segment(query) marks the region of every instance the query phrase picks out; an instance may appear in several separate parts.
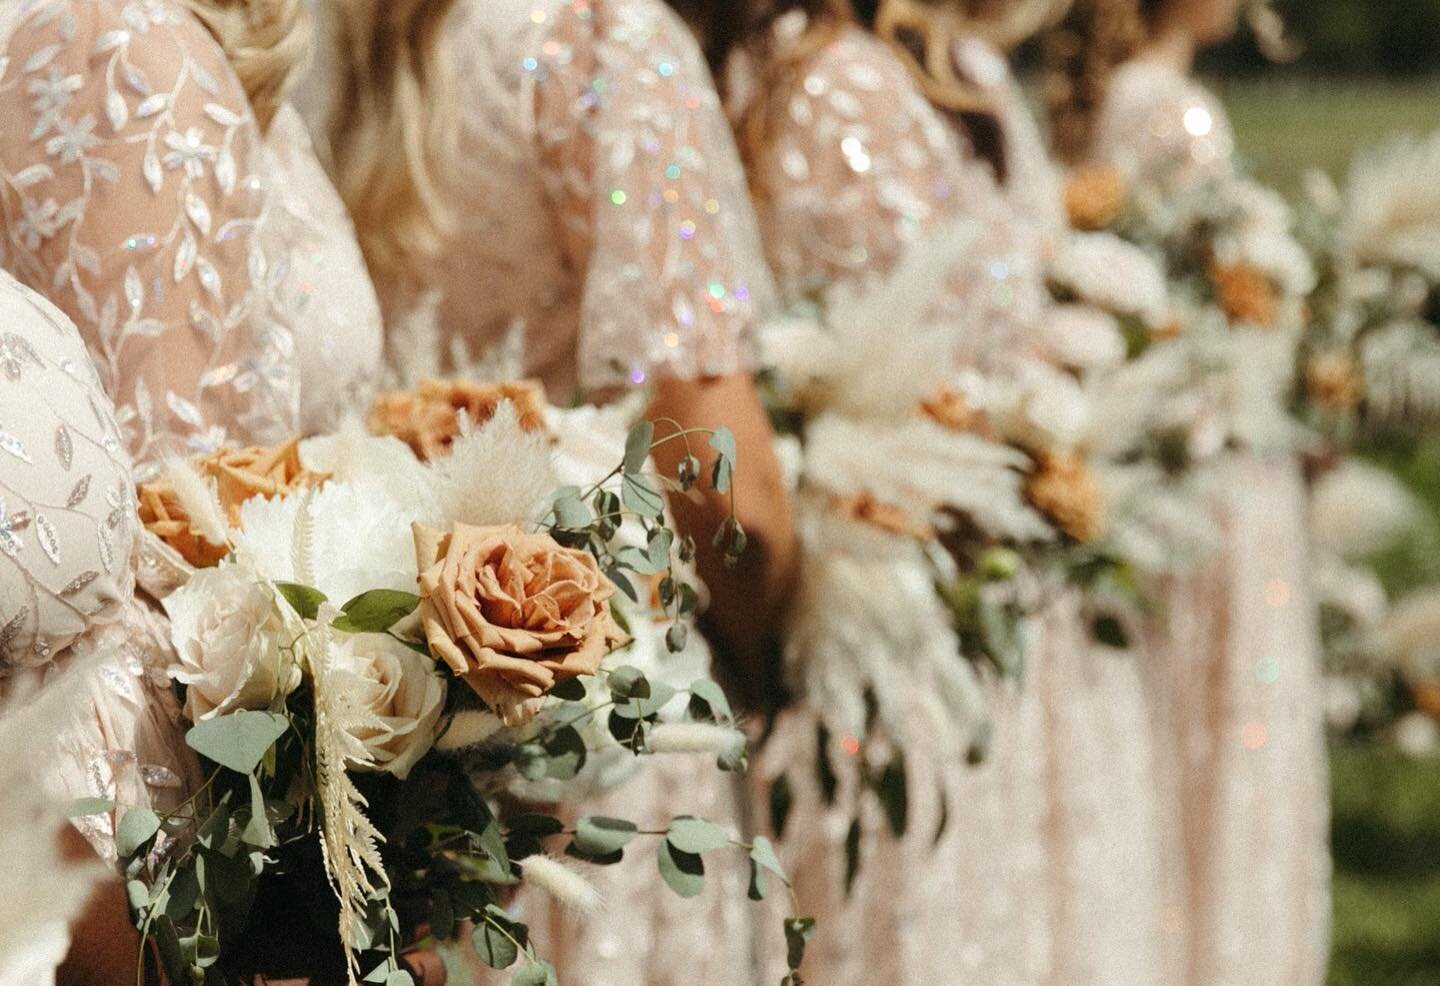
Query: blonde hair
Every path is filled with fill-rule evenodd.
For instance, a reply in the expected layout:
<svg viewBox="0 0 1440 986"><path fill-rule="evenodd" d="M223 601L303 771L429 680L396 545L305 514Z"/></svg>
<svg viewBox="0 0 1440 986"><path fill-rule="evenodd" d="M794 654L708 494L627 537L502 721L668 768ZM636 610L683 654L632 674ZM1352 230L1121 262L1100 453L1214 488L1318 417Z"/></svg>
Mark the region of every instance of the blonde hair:
<svg viewBox="0 0 1440 986"><path fill-rule="evenodd" d="M354 220L360 244L374 278L384 289L412 278L421 264L439 255L450 232L449 211L440 176L455 156L455 135L458 125L452 67L442 40L444 26L456 0L326 0L339 7L333 40L335 64L329 130L329 146L336 185Z"/></svg>
<svg viewBox="0 0 1440 986"><path fill-rule="evenodd" d="M307 56L311 39L310 20L305 0L183 0L223 49L244 90L262 133L266 131L288 95L294 77Z"/></svg>

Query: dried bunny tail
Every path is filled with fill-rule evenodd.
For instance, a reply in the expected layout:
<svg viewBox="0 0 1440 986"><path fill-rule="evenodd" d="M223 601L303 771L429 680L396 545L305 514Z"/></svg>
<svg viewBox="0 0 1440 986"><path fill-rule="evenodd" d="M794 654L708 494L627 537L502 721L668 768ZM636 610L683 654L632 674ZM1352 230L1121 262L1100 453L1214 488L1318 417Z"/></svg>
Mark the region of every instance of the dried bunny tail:
<svg viewBox="0 0 1440 986"><path fill-rule="evenodd" d="M648 742L651 752L659 754L691 754L698 753L720 755L745 746L746 742L744 734L734 727L708 723L675 722L657 724L651 731Z"/></svg>
<svg viewBox="0 0 1440 986"><path fill-rule="evenodd" d="M523 880L539 889L574 912L587 915L597 913L605 902L599 891L582 876L562 862L547 855L533 855L517 861Z"/></svg>
<svg viewBox="0 0 1440 986"><path fill-rule="evenodd" d="M170 482L181 506L193 526L205 540L214 545L224 545L229 543L229 527L214 483L199 473L190 462L179 458L171 458L164 463L164 475Z"/></svg>

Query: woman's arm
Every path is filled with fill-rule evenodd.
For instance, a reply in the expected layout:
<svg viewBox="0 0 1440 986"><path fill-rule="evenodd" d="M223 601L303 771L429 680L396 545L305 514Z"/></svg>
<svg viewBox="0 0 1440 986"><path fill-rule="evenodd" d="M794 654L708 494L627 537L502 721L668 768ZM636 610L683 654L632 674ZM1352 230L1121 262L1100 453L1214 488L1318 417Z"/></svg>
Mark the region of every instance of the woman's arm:
<svg viewBox="0 0 1440 986"><path fill-rule="evenodd" d="M779 628L795 571L797 548L791 507L773 444L773 434L748 373L694 380L663 380L656 385L650 414L653 419L671 418L684 427L727 427L735 434L738 456L733 485L735 511L748 543L737 561L728 561L722 548L712 544L713 535L730 514L731 500L703 483L697 485L698 500L677 494L670 501L681 530L696 538L698 569L710 592L710 603L701 620L717 651L717 669L737 701L750 709L765 709L779 703ZM673 476L686 451L682 443L670 442L657 447L654 458L662 474ZM708 475L716 454L703 442L691 443L702 464L701 476Z"/></svg>

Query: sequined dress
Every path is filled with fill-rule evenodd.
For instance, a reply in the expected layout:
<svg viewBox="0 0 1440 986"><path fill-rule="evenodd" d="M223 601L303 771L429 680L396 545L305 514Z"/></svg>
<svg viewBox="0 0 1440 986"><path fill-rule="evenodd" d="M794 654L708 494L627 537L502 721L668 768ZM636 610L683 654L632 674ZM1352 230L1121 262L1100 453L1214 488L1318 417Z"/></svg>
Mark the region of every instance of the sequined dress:
<svg viewBox="0 0 1440 986"><path fill-rule="evenodd" d="M1160 782L1167 796L1175 871L1166 888L1165 927L1174 982L1206 986L1312 986L1325 980L1329 915L1328 798L1318 635L1310 578L1304 486L1294 457L1234 455L1220 470L1212 508L1222 547L1201 571L1177 581L1166 590L1166 625L1160 632L1150 681ZM1221 179L1233 172L1234 138L1225 111L1213 94L1166 63L1141 58L1119 69L1099 120L1092 155L1138 177L1148 172Z"/></svg>
<svg viewBox="0 0 1440 986"><path fill-rule="evenodd" d="M1089 643L1073 594L1064 593L1030 626L1029 668L1022 687L996 687L992 756L979 768L932 761L922 740L907 752L911 800L907 837L891 838L877 809L861 819L859 875L845 894L847 816L825 807L812 776L814 728L802 710L791 715L755 769L758 802L774 776L786 771L796 794L781 846L807 908L815 910L822 930L804 967L810 981L837 984L932 982L1014 984L1157 983L1158 868L1151 768L1136 654L1107 652ZM857 29L846 29L815 53L780 88L764 83L775 111L762 147L748 149L765 247L784 294L792 298L889 269L943 223L965 216L981 220L985 235L955 269L939 310L966 311L985 332L962 346L959 363L1003 375L1016 353L1040 351L1036 335L1048 303L1043 279L1046 251L1060 219L1056 178L1003 58L979 41L964 41L954 54L963 72L991 94L1004 138L1008 180L999 183L961 130L935 110L888 46ZM845 766L843 737L834 737L830 760ZM936 840L943 797L946 823ZM766 975L779 975L773 954Z"/></svg>
<svg viewBox="0 0 1440 986"><path fill-rule="evenodd" d="M113 798L122 804L171 808L180 802L195 770L165 672L171 661L167 626L154 607L133 594L134 568L146 576L145 552L136 550L133 483L152 474L164 457L205 451L225 442L278 441L300 428L302 405L317 426L376 374L380 346L378 308L347 221L295 118L283 109L266 141L222 49L188 8L168 0L18 0L0 9L0 266L59 308L75 344L43 369L54 380L69 375L64 402L51 398L58 422L35 415L23 427L57 429L28 439L50 469L24 495L62 510L86 473L64 456L106 441L108 472L94 472L84 505L106 506L96 531L109 532L115 603L86 625L29 607L24 638L10 640L9 666L40 669L67 659L57 628L71 650L98 650L106 656L94 687L94 722L66 740L74 764L61 764L62 784L74 794ZM22 538L23 595L0 594L0 625L8 625L41 584L58 593L60 567L93 564L95 534L58 529L52 552L35 508ZM113 855L113 815L93 815L76 822L103 855ZM21 363L5 386L33 385L42 370ZM80 579L93 569L79 566L69 577ZM326 346L325 333L344 335Z"/></svg>
<svg viewBox="0 0 1440 986"><path fill-rule="evenodd" d="M556 402L607 394L662 377L684 379L741 372L750 366L745 332L770 293L738 156L708 71L688 30L660 0L466 0L448 31L461 78L461 166L447 194L465 227L424 282L412 291L383 292L390 373L402 383L431 372L538 377ZM742 859L707 858L706 890L697 899L680 900L660 881L652 845L640 840L621 865L587 870L604 896L626 911L624 921L605 914L593 926L527 889L516 904L540 952L555 962L561 981L598 986L639 986L698 982L719 986L752 986L748 957L750 922ZM731 780L716 773L712 757L669 755L647 759L635 780L575 810L633 818L651 827L690 812L738 828L740 821Z"/></svg>

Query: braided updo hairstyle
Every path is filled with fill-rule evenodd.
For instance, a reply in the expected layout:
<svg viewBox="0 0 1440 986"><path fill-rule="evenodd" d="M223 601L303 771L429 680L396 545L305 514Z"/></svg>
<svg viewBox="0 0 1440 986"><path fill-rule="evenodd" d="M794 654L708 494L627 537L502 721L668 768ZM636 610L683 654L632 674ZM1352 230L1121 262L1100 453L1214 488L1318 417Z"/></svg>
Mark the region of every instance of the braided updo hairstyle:
<svg viewBox="0 0 1440 986"><path fill-rule="evenodd" d="M1097 118L1105 102L1115 70L1140 52L1148 39L1153 20L1164 0L1075 0L1067 17L1044 38L1045 96L1049 111L1053 146L1061 159L1072 163L1082 157L1092 143Z"/></svg>

